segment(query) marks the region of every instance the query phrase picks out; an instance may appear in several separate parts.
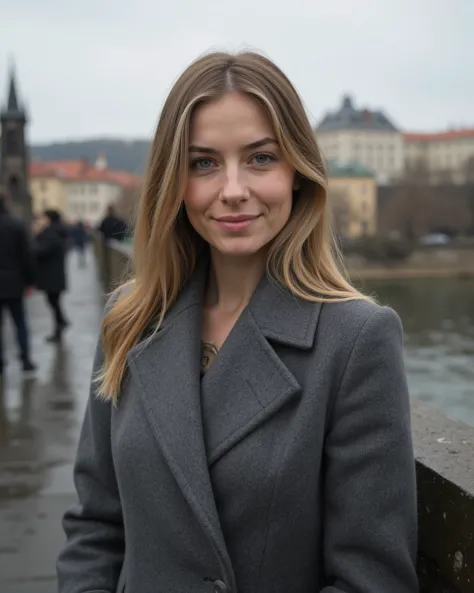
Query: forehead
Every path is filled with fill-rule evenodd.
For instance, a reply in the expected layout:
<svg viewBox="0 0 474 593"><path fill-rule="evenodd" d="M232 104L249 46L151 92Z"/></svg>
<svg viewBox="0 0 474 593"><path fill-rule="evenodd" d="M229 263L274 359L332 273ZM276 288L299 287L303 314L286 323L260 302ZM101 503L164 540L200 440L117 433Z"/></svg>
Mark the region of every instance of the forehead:
<svg viewBox="0 0 474 593"><path fill-rule="evenodd" d="M272 123L264 107L255 99L243 93L228 93L221 98L201 104L195 110L191 118L190 135L190 141L212 147L214 143L220 143L225 140L235 140L247 144L266 136L273 136L274 132Z"/></svg>

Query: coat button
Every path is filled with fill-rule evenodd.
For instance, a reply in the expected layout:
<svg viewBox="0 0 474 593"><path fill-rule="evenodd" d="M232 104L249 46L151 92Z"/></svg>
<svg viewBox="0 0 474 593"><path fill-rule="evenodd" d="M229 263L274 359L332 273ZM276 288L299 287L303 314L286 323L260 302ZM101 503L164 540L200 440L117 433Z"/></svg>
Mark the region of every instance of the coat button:
<svg viewBox="0 0 474 593"><path fill-rule="evenodd" d="M230 593L228 588L226 584L222 581L221 580L217 580L213 582L214 586L214 593Z"/></svg>

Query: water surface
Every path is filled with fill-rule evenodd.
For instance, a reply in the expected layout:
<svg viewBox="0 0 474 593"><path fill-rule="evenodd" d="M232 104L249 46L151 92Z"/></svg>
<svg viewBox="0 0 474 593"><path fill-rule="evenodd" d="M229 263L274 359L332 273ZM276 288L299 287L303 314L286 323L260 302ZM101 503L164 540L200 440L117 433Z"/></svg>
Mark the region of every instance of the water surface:
<svg viewBox="0 0 474 593"><path fill-rule="evenodd" d="M375 293L380 303L392 306L401 316L405 331L405 357L411 395L441 410L451 416L474 426L474 279L420 279L400 280L372 280L363 282L364 290Z"/></svg>

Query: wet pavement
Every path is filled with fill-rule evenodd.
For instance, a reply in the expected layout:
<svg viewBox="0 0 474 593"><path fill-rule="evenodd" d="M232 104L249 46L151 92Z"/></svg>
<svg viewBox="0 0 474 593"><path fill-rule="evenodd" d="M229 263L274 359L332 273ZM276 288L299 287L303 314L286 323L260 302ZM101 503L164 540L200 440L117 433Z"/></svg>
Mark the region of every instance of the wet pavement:
<svg viewBox="0 0 474 593"><path fill-rule="evenodd" d="M72 473L72 467L78 435L87 398L93 357L100 324L103 302L92 252L88 252L87 268L79 269L76 254L71 252L68 259L69 290L64 299L65 312L71 323L60 346L45 343L44 337L51 333L52 325L51 317L42 293L35 293L27 299L27 303L32 345L32 356L39 369L35 379L23 379L10 323L4 323L7 365L0 387L0 593L54 593L56 588L55 573L55 559L64 539L60 520L65 509L75 501Z"/></svg>

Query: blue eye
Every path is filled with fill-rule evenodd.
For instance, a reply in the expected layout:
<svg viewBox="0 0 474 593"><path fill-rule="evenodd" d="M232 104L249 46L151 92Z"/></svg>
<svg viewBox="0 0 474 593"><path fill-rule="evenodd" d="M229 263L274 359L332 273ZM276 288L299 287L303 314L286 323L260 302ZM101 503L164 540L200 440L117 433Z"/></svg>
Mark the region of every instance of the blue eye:
<svg viewBox="0 0 474 593"><path fill-rule="evenodd" d="M197 170L203 171L208 170L212 168L213 162L211 159L207 158L197 158L199 159L195 159L192 163L192 167Z"/></svg>
<svg viewBox="0 0 474 593"><path fill-rule="evenodd" d="M266 165L274 161L275 159L271 155L264 153L255 154L252 158L253 163L257 165Z"/></svg>

